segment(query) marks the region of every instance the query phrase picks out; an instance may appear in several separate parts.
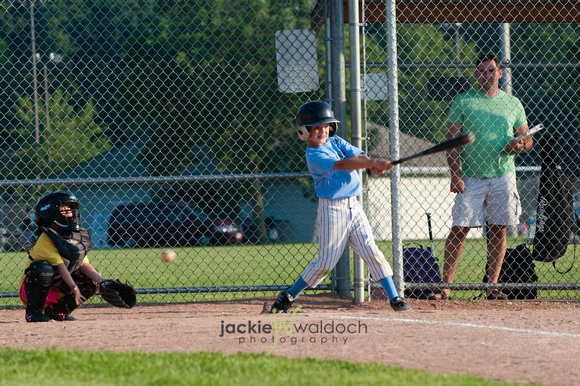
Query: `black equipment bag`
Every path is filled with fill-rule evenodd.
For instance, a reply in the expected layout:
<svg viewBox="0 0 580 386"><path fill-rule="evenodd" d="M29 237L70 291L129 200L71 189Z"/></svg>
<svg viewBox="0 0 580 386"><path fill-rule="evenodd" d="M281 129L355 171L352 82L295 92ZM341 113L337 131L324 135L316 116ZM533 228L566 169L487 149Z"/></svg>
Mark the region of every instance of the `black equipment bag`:
<svg viewBox="0 0 580 386"><path fill-rule="evenodd" d="M524 243L512 249L507 249L501 268L498 280L498 283L533 283L537 281L538 277L535 271L535 265L532 258L532 254L530 250ZM535 299L537 296L537 289L533 288L519 288L507 289L501 291L508 295L508 299ZM487 276L488 262L486 269L483 282L488 283Z"/></svg>
<svg viewBox="0 0 580 386"><path fill-rule="evenodd" d="M557 165L556 160L558 144L556 138L549 133L545 133L540 140L542 161L537 210L537 217L536 230L534 235L532 256L533 260L545 262L553 262L564 255L567 249L573 228L573 185L570 179Z"/></svg>
<svg viewBox="0 0 580 386"><path fill-rule="evenodd" d="M430 250L424 248L421 246L417 247L403 248L403 258L404 280L407 283L442 283L439 265L436 259L433 255ZM433 290L425 289L405 289L405 298L427 299L429 293L433 292Z"/></svg>

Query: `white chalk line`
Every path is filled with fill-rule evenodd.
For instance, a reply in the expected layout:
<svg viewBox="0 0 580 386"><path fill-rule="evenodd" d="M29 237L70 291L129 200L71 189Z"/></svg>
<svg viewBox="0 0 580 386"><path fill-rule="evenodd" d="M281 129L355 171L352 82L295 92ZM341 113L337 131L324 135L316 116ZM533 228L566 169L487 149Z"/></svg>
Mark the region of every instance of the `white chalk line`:
<svg viewBox="0 0 580 386"><path fill-rule="evenodd" d="M493 330L497 330L509 332L525 333L528 334L569 338L580 338L580 334L575 334L563 333L539 330L520 329L514 328L467 323L447 322L416 319L394 318L364 317L337 315L320 314L316 316L338 319L370 320L390 322L398 322L424 324L435 324L460 327Z"/></svg>

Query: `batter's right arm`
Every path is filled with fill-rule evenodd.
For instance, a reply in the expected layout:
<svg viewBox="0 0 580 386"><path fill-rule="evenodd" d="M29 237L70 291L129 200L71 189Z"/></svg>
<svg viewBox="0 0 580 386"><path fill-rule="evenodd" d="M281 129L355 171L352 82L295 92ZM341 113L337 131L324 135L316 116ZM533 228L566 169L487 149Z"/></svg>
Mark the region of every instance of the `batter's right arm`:
<svg viewBox="0 0 580 386"><path fill-rule="evenodd" d="M56 267L65 283L71 288L75 297L75 301L77 305L82 306L87 299L81 294L79 289L69 272L66 265L62 263L56 266Z"/></svg>

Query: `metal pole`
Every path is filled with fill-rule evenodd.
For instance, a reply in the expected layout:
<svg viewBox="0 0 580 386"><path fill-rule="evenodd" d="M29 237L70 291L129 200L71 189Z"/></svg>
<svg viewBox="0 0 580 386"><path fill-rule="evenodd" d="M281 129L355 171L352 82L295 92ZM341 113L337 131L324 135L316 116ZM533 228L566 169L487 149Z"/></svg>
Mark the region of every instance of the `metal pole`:
<svg viewBox="0 0 580 386"><path fill-rule="evenodd" d="M349 33L350 55L350 82L351 86L350 90L351 102L351 143L358 148L362 148L361 127L361 99L360 64L360 39L359 28L362 24L359 23L359 0L349 0ZM353 256L354 296L354 303L357 304L364 302L364 269L361 257L356 252ZM362 203L363 198L361 193L358 200ZM359 177L362 181L362 174L359 170Z"/></svg>
<svg viewBox="0 0 580 386"><path fill-rule="evenodd" d="M504 65L511 63L511 52L510 23L503 23L500 25L501 45L501 57L500 59L503 65L502 86L504 91L509 94L513 94L512 81L512 69Z"/></svg>
<svg viewBox="0 0 580 386"><path fill-rule="evenodd" d="M386 7L386 22L385 26L387 31L388 48L388 92L389 114L390 138L390 149L391 159L399 159L399 123L398 86L397 47L396 24L396 7L395 0L387 0ZM400 165L396 165L391 172L392 241L394 271L394 281L398 292L402 294L404 289L403 274L402 243L402 238L400 222Z"/></svg>
<svg viewBox="0 0 580 386"><path fill-rule="evenodd" d="M459 28L460 28L462 24L460 23L455 23L455 40L456 58L456 62L458 65L461 61L461 56L460 39ZM456 71L457 77L461 77L462 73L461 74L461 69L458 67Z"/></svg>
<svg viewBox="0 0 580 386"><path fill-rule="evenodd" d="M331 103L335 117L340 121L338 128L338 135L345 139L346 135L346 107L345 74L344 43L344 27L343 0L330 0L329 14L330 16L330 34L331 58ZM336 266L335 273L335 277L337 285L337 293L343 295L350 295L350 271L349 248L347 247Z"/></svg>
<svg viewBox="0 0 580 386"><path fill-rule="evenodd" d="M500 25L501 45L501 55L500 59L502 63L503 73L502 72L501 85L503 90L510 95L513 94L512 75L512 69L507 65L511 64L511 28L509 23L503 23ZM509 225L507 229L508 234L512 236L516 236L518 231L517 230L517 226Z"/></svg>
<svg viewBox="0 0 580 386"><path fill-rule="evenodd" d="M31 41L32 53L33 75L34 102L34 113L35 133L35 137L36 143L40 143L39 116L38 96L37 63L37 59L35 37L34 5L33 0L30 3L31 29Z"/></svg>
<svg viewBox="0 0 580 386"><path fill-rule="evenodd" d="M325 37L324 39L325 43L325 55L327 64L326 71L326 81L327 85L326 96L329 101L332 99L332 74L330 69L332 66L331 50L332 52L331 42L330 21L330 17L328 14L324 16L326 20Z"/></svg>
<svg viewBox="0 0 580 386"><path fill-rule="evenodd" d="M44 76L45 98L45 129L46 131L49 127L50 123L50 110L49 105L48 78L47 63L45 62L47 61L43 62L44 66Z"/></svg>

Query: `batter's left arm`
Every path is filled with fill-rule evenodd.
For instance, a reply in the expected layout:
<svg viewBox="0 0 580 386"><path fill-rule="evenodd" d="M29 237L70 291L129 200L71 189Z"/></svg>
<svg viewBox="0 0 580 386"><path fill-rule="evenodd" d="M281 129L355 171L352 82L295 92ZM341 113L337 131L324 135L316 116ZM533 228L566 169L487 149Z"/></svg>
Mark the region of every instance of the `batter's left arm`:
<svg viewBox="0 0 580 386"><path fill-rule="evenodd" d="M81 265L80 270L81 272L93 280L94 282L99 283L104 280L105 280L96 269L91 265L93 264L87 263L86 262Z"/></svg>
<svg viewBox="0 0 580 386"><path fill-rule="evenodd" d="M335 162L334 170L341 170L348 171L369 168L372 174L379 174L385 171L393 168L392 163L388 160L380 158L376 158L372 159L364 154L359 154L353 157L340 160Z"/></svg>

